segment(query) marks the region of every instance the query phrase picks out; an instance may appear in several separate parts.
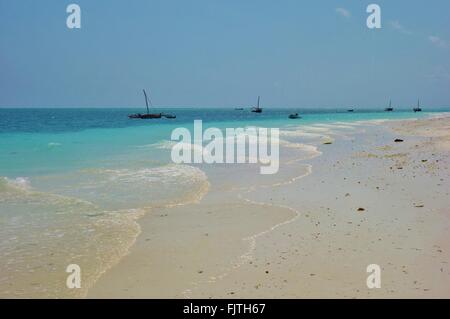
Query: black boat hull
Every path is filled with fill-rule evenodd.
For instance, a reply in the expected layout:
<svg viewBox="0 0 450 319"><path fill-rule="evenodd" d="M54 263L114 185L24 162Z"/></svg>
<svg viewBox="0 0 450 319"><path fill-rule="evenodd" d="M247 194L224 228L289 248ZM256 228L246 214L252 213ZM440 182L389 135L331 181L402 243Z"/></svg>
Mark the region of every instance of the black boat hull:
<svg viewBox="0 0 450 319"><path fill-rule="evenodd" d="M128 118L133 119L160 119L162 116L162 114L133 114L128 116L130 117Z"/></svg>

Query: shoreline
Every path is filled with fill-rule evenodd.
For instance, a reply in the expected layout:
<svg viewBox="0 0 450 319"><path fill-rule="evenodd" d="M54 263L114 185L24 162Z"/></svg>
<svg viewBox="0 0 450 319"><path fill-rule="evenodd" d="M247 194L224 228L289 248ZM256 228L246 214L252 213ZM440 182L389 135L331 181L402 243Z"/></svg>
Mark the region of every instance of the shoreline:
<svg viewBox="0 0 450 319"><path fill-rule="evenodd" d="M424 234L447 239L442 227L448 225L447 202L442 191L447 184L449 143L448 136L450 116L445 113L424 118L400 120L377 119L364 121L341 121L283 126L280 132L280 170L276 175L259 175L259 165L195 165L183 167L162 166L155 169L87 169L80 171L82 175L66 174L59 189L54 189L58 175L29 180L25 178L5 179L7 190L23 199L38 199L37 204L44 205L47 198L54 198L60 210L75 209L68 217L86 224L79 238L76 229L64 232L63 219L56 219L55 228L44 235L65 239L53 241L54 245L42 251L49 256L41 264L33 262L33 268L2 293L6 296L39 295L37 288L53 285L51 296L58 298L69 296L80 298L242 298L280 298L404 296L406 289L398 287L399 278L386 277L398 286L383 294L372 291L365 293L363 262L376 262L368 257L372 254L385 263L383 271L395 272L396 263L415 264L414 257L431 267L435 266L430 258L403 253L407 245L409 250L442 259L438 272L446 276L447 250L446 241L436 239L435 246L425 248L430 242ZM119 177L107 192L115 191L121 196L109 203L102 200L103 181L91 185L101 197L73 187L78 182L96 180L92 174ZM185 181L168 189L164 183L157 192L135 185L137 192L126 186L131 179L143 183L159 171L172 173L166 180L171 183L180 173ZM60 272L61 265L70 261L83 265L83 289L68 291L63 284L66 273ZM447 296L447 291L437 283L429 283L423 292L433 291L433 296ZM67 256L60 248L73 238L83 239ZM339 260L343 265L330 270L327 255L333 260ZM150 204L135 209L130 207L146 201ZM34 291L16 290L32 284ZM161 193L163 197L156 202L148 200ZM344 289L337 289L341 281L345 281ZM183 197L171 198L182 190ZM314 283L311 279L322 279L322 284ZM395 138L401 138L405 142L395 143ZM430 205L425 194L434 199ZM5 271L3 282L11 275ZM147 148L139 148L139 152L147 153ZM433 279L425 277L423 285ZM294 282L304 283L294 287ZM394 252L405 255L400 258Z"/></svg>
<svg viewBox="0 0 450 319"><path fill-rule="evenodd" d="M324 177L324 173L315 172L316 166L319 171L324 163L330 161L328 148L340 143L347 138L337 136L332 145L323 145L318 148L323 154L317 158L301 161L313 165L314 171L298 179L286 184L282 183L276 187L279 191L275 191L273 187L266 187L272 195L269 202L260 199L268 196L262 190L251 196L251 191L241 198L256 206L273 206L264 214L259 209L253 210L236 202L239 217L235 216L236 207L219 211L214 202L218 198L209 198L209 192L200 204L211 211L215 217L209 220L195 208L184 206L184 212L164 212L167 216L176 215L172 221L163 225L173 225L177 237L175 228L188 234L191 229L200 228L205 231L220 233L205 240L195 231L183 238L192 240L183 243L179 242L173 247L163 240L148 247L147 243L152 241L147 231L149 229L156 230L150 224L156 221L156 216L146 216L141 219L143 231L130 251L118 264L102 276L88 293L88 297L113 298L123 297L128 298L138 297L147 298L225 297L229 298L252 297L264 298L279 297L295 298L300 297L394 297L427 297L427 293L436 289L422 288L422 294L416 289L412 292L395 281L389 273L386 277L394 283L391 289L382 293L365 289L365 268L360 267L356 274L346 268L355 270L355 266L337 267L342 269L332 271L322 258L311 258L307 252L303 259L296 257L295 251L310 252L314 246L321 256L326 256L328 251L331 257L339 259L339 254L330 249L330 244L320 247L315 243L324 233L316 232L316 228L324 228L320 225L344 217L337 215L333 216L330 212L340 208L340 203L334 207L325 207L327 200L315 201L311 199L298 202L298 196L292 188L306 186ZM345 236L355 236L366 244L373 245L374 240L368 240L376 227L380 237L397 237L379 226L386 224L386 212L374 219L378 219L378 224L368 223L367 217L361 218L355 211L358 205L354 204L350 212L347 207L342 215L356 219L360 218L358 226L367 223L365 231L355 231L353 222L340 224L337 234L327 234L337 242L344 241L339 252L346 252L350 260L367 260L369 253L353 254L363 245L358 243L352 250L352 244L344 240ZM385 144L391 147L400 147L389 140L383 140L382 135L390 134L393 136L400 133L393 131L395 127L423 121L445 121L449 119L435 118L375 125L375 136L381 136L377 143L372 143L371 148L383 147L377 144ZM383 269L393 268L397 259L399 264L414 257L408 254L400 258L394 254L382 255L379 248L369 248L377 258L386 261ZM246 220L249 225L236 233L238 240L231 240L225 244L220 244L224 237L234 237L233 229L237 223L242 225ZM343 289L325 288L325 281L344 281L345 277L348 282ZM191 223L184 224L184 228L176 228L175 220L191 213L195 214L189 217ZM175 255L183 250L178 245L184 248L195 247L197 254L183 253L180 259ZM301 275L292 275L292 266L299 263L303 265ZM295 288L288 283L299 277L306 283ZM440 287L434 296L442 297L449 296L447 289ZM362 165L372 157L355 158L353 165ZM363 197L360 206L370 206L374 199ZM167 268L162 277L158 275L163 264L176 270L172 272ZM295 195L289 200L294 202L283 204L281 197L289 197L289 194ZM273 278L271 272L278 272L285 279ZM294 234L294 230L299 228L305 230L304 235ZM311 278L326 280L320 284L313 284ZM398 226L402 232L400 237L408 235L408 230ZM166 258L160 265L152 260L156 258ZM303 238L301 244L292 242L295 237ZM255 269L274 268L255 274ZM256 227L261 229L245 237L242 233L251 233ZM395 218L412 222L408 217L399 216ZM427 227L433 228L436 224L427 221ZM284 286L282 294L274 287ZM268 278L277 283L272 286L267 282ZM353 276L357 277L360 282L355 285ZM300 250L299 246L311 246L307 249ZM428 258L423 258L428 265L432 264ZM242 242L249 242L247 250ZM308 242L306 234L313 237L308 240L314 243ZM170 246L173 250L162 247L161 245ZM373 210L366 208L365 215ZM229 198L221 198L222 202L226 202ZM349 139L355 141L355 137L350 135ZM420 244L420 239L411 240ZM174 260L168 257L172 252ZM221 220L222 224L217 224L217 219ZM156 249L164 249L155 254ZM203 249L209 245L211 250ZM314 272L307 270L308 268L315 269ZM314 273L324 272L322 276ZM400 216L405 214L400 209ZM444 262L450 261L446 256ZM260 262L266 260L265 266ZM365 129L373 130L373 126ZM222 248L221 254L216 252ZM370 133L365 139L370 139ZM258 216L258 222L253 216ZM280 247L286 248L281 252ZM210 264L207 260L214 260ZM292 213L287 215L286 210ZM270 223L263 222L262 218ZM408 170L402 167L402 171ZM346 174L352 174L348 170ZM266 248L273 246L278 248ZM249 288L253 282L253 287Z"/></svg>

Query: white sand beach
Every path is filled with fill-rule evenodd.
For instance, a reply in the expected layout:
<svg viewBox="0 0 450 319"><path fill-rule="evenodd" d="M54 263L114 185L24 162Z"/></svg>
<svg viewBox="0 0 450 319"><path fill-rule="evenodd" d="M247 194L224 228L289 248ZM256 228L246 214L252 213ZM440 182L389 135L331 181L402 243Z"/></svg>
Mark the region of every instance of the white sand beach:
<svg viewBox="0 0 450 319"><path fill-rule="evenodd" d="M450 298L450 162L450 117L393 122L337 123L298 131L294 129L284 132L284 136L312 135L312 142L302 158L294 147L280 166L280 173L269 179L258 178L250 167L206 168L211 186L208 194L196 203L156 209L139 220L141 232L128 254L102 276L88 293L89 298L382 298ZM366 266L377 263L382 268L380 289L368 289Z"/></svg>

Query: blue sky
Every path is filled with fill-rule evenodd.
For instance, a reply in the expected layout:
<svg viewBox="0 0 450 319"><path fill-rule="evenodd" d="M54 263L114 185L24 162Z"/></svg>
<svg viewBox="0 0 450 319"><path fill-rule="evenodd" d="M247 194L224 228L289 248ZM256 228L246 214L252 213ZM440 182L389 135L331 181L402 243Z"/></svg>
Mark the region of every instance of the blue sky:
<svg viewBox="0 0 450 319"><path fill-rule="evenodd" d="M213 106L230 107L252 105L261 94L263 107L337 107L344 106L373 107L384 106L391 97L395 106L412 106L419 96L425 105L432 107L450 106L450 0L418 1L395 0L397 1L273 0L75 0L0 0L0 106L49 106L53 107L126 106L142 105L141 88L148 88L155 106ZM369 30L366 26L366 6L371 3L380 4L382 11L382 30ZM79 31L66 28L66 6L71 3L79 4L82 11L82 27Z"/></svg>

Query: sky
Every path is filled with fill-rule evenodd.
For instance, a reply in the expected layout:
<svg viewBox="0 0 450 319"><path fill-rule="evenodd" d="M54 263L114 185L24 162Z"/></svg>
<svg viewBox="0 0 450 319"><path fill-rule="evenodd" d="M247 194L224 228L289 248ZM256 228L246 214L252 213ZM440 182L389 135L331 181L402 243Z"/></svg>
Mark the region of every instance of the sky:
<svg viewBox="0 0 450 319"><path fill-rule="evenodd" d="M417 0L373 1L355 0L340 1L336 0L111 0L0 0L0 107L134 107L143 105L142 89L146 88L156 106L177 107L229 107L253 105L260 94L262 107L332 108L352 106L372 108L386 105L391 98L395 107L411 107L420 97L424 106L435 107L450 106L450 0L421 1ZM367 5L375 3L381 7L382 29L367 29ZM66 7L73 2L81 7L81 29L68 29Z"/></svg>

